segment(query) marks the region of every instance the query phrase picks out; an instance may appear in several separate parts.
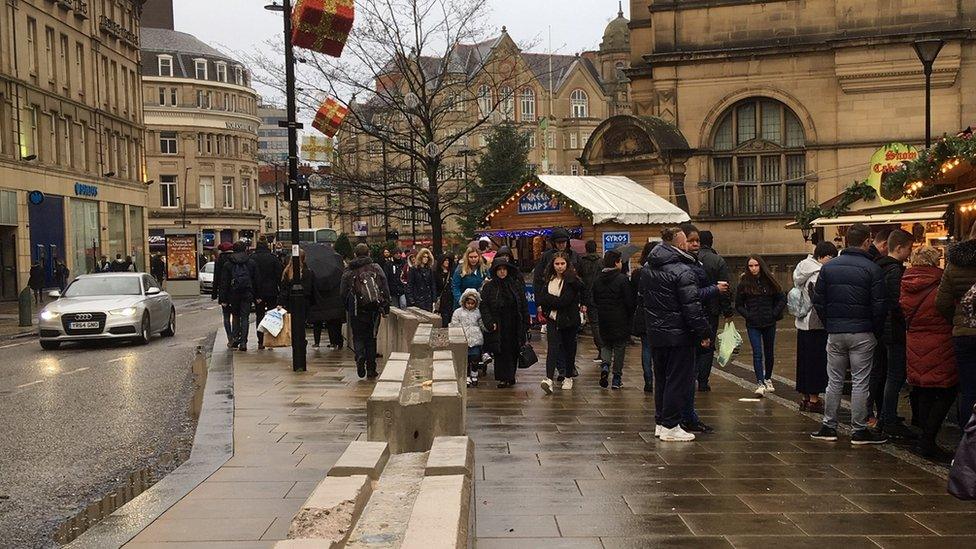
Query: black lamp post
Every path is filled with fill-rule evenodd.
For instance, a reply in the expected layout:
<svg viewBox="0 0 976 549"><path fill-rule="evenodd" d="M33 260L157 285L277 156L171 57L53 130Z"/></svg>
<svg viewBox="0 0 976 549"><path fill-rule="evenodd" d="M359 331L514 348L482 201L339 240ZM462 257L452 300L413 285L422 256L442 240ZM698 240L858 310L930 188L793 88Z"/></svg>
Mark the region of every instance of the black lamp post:
<svg viewBox="0 0 976 549"><path fill-rule="evenodd" d="M917 40L913 42L913 46L918 57L922 63L925 76L925 140L926 148L931 148L931 78L934 63L945 43L942 39L928 39L926 40Z"/></svg>
<svg viewBox="0 0 976 549"><path fill-rule="evenodd" d="M292 340L292 363L294 372L307 370L306 363L305 309L303 298L302 274L299 253L300 238L299 215L299 187L297 130L302 126L296 122L296 108L294 64L294 53L291 41L292 28L291 15L291 0L283 0L281 5L274 3L265 6L265 10L283 12L284 30L285 64L287 115L287 121L278 124L288 128L288 187L290 191L290 213L292 249L291 258L292 263L291 300L289 307L291 318Z"/></svg>

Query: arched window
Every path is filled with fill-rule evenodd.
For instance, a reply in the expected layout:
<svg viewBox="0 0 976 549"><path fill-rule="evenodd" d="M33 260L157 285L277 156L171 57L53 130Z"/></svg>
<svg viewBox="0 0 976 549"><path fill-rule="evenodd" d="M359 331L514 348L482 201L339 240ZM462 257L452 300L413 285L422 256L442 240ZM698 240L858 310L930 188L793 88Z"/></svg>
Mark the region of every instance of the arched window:
<svg viewBox="0 0 976 549"><path fill-rule="evenodd" d="M530 122L535 121L536 117L535 109L536 105L536 101L535 92L530 88L524 88L520 94L520 114L522 122Z"/></svg>
<svg viewBox="0 0 976 549"><path fill-rule="evenodd" d="M491 89L486 85L481 85L478 90L478 104L480 113L482 117L486 116L491 112L493 107L491 97Z"/></svg>
<svg viewBox="0 0 976 549"><path fill-rule="evenodd" d="M501 112L505 120L510 121L514 119L514 93L512 88L506 86L501 88L499 92L500 98L499 104Z"/></svg>
<svg viewBox="0 0 976 549"><path fill-rule="evenodd" d="M576 89L571 94L571 112L572 118L586 118L589 116L588 109L588 98L586 93L580 89Z"/></svg>
<svg viewBox="0 0 976 549"><path fill-rule="evenodd" d="M806 157L804 129L799 119L791 109L779 101L759 97L740 101L722 113L711 138L711 214L717 216L738 215L742 216L783 215L802 211L806 204Z"/></svg>

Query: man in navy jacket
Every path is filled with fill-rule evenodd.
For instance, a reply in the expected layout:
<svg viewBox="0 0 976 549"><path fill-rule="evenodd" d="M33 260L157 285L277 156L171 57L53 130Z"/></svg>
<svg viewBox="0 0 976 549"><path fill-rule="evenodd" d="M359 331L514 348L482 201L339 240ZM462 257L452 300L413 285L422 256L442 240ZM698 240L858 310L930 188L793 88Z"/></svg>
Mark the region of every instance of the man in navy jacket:
<svg viewBox="0 0 976 549"><path fill-rule="evenodd" d="M816 312L823 321L828 334L827 352L828 356L827 372L828 378L823 425L820 431L811 435L816 440L837 441L837 416L847 366L852 370L852 445L879 444L888 441L884 435L867 427L867 404L869 380L874 361L874 351L884 327L887 309L883 271L871 258L869 250L871 244L869 229L862 224L855 224L847 230L846 247L838 258L832 260L821 269L812 300Z"/></svg>

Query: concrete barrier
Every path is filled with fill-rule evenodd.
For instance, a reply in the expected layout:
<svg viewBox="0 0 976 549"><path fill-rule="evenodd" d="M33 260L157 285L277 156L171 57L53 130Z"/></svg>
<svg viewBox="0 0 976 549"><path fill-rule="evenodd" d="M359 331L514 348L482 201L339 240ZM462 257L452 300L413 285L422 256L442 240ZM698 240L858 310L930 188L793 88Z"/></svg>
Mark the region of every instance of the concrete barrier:
<svg viewBox="0 0 976 549"><path fill-rule="evenodd" d="M289 540L317 541L319 547L342 547L348 539L354 525L364 509L372 491L372 483L365 474L347 477L327 477L319 483L292 521L288 534ZM276 549L304 547L309 545L294 541L290 543L275 544Z"/></svg>
<svg viewBox="0 0 976 549"><path fill-rule="evenodd" d="M434 328L443 328L443 320L439 313L427 311L417 307L410 307L408 310L420 318L422 322L431 324Z"/></svg>
<svg viewBox="0 0 976 549"><path fill-rule="evenodd" d="M461 475L424 477L419 493L411 514L401 549L453 549L467 546L469 509L471 500L471 478Z"/></svg>
<svg viewBox="0 0 976 549"><path fill-rule="evenodd" d="M390 456L389 447L385 442L353 441L347 448L329 471L327 476L334 477L346 477L364 475L373 480L377 481Z"/></svg>

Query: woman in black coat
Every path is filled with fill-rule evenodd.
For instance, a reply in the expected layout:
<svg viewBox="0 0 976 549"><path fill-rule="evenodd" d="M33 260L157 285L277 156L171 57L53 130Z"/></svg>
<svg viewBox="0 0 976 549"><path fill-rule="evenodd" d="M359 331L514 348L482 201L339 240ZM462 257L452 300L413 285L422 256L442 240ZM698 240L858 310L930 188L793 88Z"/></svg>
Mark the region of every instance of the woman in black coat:
<svg viewBox="0 0 976 549"><path fill-rule="evenodd" d="M556 252L552 257L551 263L545 269L544 282L537 292L536 300L547 320L547 338L548 342L546 366L547 375L540 385L547 395L553 392L553 378L557 372L563 380L562 389L569 390L573 388L573 380L578 374L575 365L578 335L581 327L581 314L586 312L585 305L588 301L586 286L576 273L569 255L564 252Z"/></svg>
<svg viewBox="0 0 976 549"><path fill-rule="evenodd" d="M455 269L453 257L449 254L445 254L439 261L435 276L438 299L436 307L441 316L444 328L450 324L455 309L452 285L452 276Z"/></svg>
<svg viewBox="0 0 976 549"><path fill-rule="evenodd" d="M763 259L755 254L748 258L746 271L741 275L736 291L735 307L737 311L746 321L748 336L752 349L754 369L757 380L756 396L762 396L766 391L771 392L775 390L771 380L773 370L776 324L783 316L786 305L786 297L780 285L772 276Z"/></svg>
<svg viewBox="0 0 976 549"><path fill-rule="evenodd" d="M407 273L406 293L408 306L417 307L426 311L434 311L434 306L437 301L437 278L434 269L434 258L429 249L424 248L419 251L415 258L414 264Z"/></svg>
<svg viewBox="0 0 976 549"><path fill-rule="evenodd" d="M611 249L605 255L602 261L603 269L596 277L592 290L592 305L596 308L600 334L603 344L600 349L602 362L600 384L603 389L607 387L611 364L613 369L613 389L619 389L622 385L622 376L626 347L629 342L634 310L634 302L629 278L622 271L621 253Z"/></svg>
<svg viewBox="0 0 976 549"><path fill-rule="evenodd" d="M306 263L306 251L302 249L299 256L300 266L300 281L302 288L301 297L304 301L306 311L311 311L315 304L314 277ZM292 283L293 263L289 260L285 266L282 274L277 301L279 307L283 307L287 310L292 302Z"/></svg>
<svg viewBox="0 0 976 549"><path fill-rule="evenodd" d="M526 343L529 324L528 311L524 282L516 269L506 258L496 259L491 266L491 277L482 287L480 311L485 329L485 346L493 352L495 377L499 388L506 388L515 385L518 361L522 347Z"/></svg>
<svg viewBox="0 0 976 549"><path fill-rule="evenodd" d="M345 318L345 308L340 295L340 287L344 264L342 257L336 252L330 244L308 244L305 249L308 253L307 265L312 274L313 304L307 311L307 321L313 326L313 347L319 347L323 328L327 329L331 348L341 348L344 344L342 332L342 324Z"/></svg>

